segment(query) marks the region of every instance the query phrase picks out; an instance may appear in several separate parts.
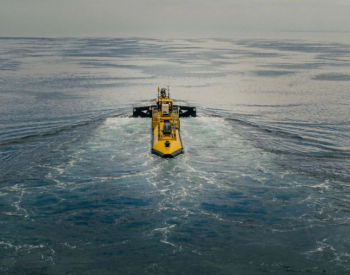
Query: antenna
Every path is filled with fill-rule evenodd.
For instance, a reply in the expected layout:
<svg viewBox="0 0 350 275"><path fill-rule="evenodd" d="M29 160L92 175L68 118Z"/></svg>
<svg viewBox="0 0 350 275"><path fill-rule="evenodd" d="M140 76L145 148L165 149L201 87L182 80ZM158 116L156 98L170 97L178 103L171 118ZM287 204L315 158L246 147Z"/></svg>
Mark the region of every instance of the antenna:
<svg viewBox="0 0 350 275"><path fill-rule="evenodd" d="M170 100L170 89L168 84L167 88L168 86L168 97Z"/></svg>
<svg viewBox="0 0 350 275"><path fill-rule="evenodd" d="M158 105L157 107L159 110L160 105L159 98L159 93L160 89L158 85L158 92L157 105Z"/></svg>

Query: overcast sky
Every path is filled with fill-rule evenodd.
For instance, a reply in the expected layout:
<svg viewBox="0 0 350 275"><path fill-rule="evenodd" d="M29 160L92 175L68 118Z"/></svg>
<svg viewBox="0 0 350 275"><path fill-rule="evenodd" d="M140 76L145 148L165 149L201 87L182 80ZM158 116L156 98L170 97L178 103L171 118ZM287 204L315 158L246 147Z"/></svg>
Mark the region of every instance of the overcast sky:
<svg viewBox="0 0 350 275"><path fill-rule="evenodd" d="M300 31L350 31L350 0L0 0L0 36L53 37L95 37L93 36L176 38L223 37L227 38L234 37L236 33L245 32L283 31L287 30Z"/></svg>

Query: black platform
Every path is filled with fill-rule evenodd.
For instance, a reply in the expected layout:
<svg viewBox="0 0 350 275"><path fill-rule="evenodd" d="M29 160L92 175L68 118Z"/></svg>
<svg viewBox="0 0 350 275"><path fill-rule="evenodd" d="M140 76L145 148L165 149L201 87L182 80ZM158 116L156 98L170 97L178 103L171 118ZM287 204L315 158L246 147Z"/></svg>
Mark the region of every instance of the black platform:
<svg viewBox="0 0 350 275"><path fill-rule="evenodd" d="M152 108L157 108L157 106L155 105L150 105L152 106L134 107L133 110L133 117L152 117ZM172 107L176 108L180 108L179 111L179 117L196 117L196 107L184 106L175 105Z"/></svg>

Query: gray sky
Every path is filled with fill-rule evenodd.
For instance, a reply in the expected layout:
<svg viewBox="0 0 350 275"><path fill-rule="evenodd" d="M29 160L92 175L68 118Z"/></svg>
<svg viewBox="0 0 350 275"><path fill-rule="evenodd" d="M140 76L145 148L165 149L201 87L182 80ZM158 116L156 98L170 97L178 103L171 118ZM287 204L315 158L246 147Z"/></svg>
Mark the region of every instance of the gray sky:
<svg viewBox="0 0 350 275"><path fill-rule="evenodd" d="M350 0L72 0L0 0L0 36L55 37L90 37L94 36L131 37L179 38L218 37L229 38L240 32L282 31L286 30L307 31L350 31Z"/></svg>

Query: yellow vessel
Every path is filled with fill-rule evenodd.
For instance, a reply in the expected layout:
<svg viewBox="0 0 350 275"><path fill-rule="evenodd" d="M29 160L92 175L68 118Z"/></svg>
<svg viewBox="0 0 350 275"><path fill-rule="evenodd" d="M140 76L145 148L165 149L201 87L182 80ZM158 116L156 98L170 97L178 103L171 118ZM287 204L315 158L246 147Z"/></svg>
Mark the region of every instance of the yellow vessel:
<svg viewBox="0 0 350 275"><path fill-rule="evenodd" d="M196 107L181 106L175 105L173 101L170 97L169 89L162 88L159 95L159 87L158 89L158 97L155 102L155 105L142 107L135 107L133 111L133 117L152 117L152 153L165 158L171 158L183 153L183 147L180 132L180 117L196 116Z"/></svg>

